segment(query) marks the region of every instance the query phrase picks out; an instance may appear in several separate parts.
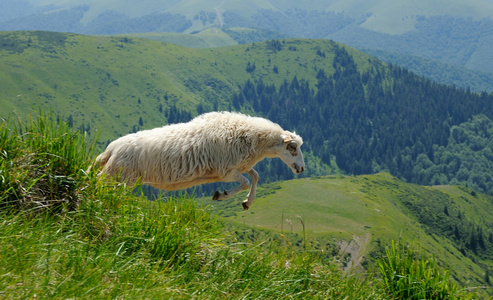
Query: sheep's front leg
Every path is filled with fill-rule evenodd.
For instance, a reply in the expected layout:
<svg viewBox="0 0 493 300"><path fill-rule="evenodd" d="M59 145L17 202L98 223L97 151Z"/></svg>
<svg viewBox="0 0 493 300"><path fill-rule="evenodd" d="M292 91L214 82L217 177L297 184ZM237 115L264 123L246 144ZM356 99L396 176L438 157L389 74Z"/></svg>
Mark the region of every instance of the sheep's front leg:
<svg viewBox="0 0 493 300"><path fill-rule="evenodd" d="M251 169L251 170L247 172L250 176L252 180L250 191L247 196L247 197L242 203L244 210L248 210L251 205L255 199L256 197L256 190L259 177L257 172L253 169Z"/></svg>
<svg viewBox="0 0 493 300"><path fill-rule="evenodd" d="M213 196L213 200L224 200L229 198L241 191L248 189L250 183L248 179L240 173L238 173L231 179L233 180L227 180L227 182L236 181L240 182L240 186L230 190L225 190L225 191L221 193L218 191L215 192Z"/></svg>

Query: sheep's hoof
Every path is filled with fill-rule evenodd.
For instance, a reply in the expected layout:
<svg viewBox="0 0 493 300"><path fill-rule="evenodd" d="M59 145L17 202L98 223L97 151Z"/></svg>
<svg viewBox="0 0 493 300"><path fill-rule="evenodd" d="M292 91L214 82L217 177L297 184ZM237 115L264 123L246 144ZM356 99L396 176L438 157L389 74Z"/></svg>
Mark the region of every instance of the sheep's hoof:
<svg viewBox="0 0 493 300"><path fill-rule="evenodd" d="M212 199L215 200L219 200L220 193L217 191L215 191L215 192Z"/></svg>
<svg viewBox="0 0 493 300"><path fill-rule="evenodd" d="M242 207L243 205L244 210L248 210L249 208L249 207L246 201L244 202L242 202Z"/></svg>

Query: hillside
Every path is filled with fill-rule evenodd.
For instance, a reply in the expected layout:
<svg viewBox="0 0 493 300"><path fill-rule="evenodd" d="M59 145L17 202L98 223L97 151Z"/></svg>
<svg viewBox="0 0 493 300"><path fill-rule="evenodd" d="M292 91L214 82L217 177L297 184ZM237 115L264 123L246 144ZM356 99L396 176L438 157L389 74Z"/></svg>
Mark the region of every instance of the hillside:
<svg viewBox="0 0 493 300"><path fill-rule="evenodd" d="M23 114L32 109L32 105L54 111L64 117L71 116L79 122L91 127L91 132L97 132L102 129L102 139L107 139L130 132L135 125L145 129L167 123L166 110L175 106L196 116L199 103L203 110L231 109L231 96L249 79L263 78L269 83L280 85L285 78L291 78L295 75L315 83L318 69L323 69L329 74L333 72L331 54L337 45L333 42L320 40L286 40L289 51L277 52L275 46L263 43L257 47L253 44L214 49L191 49L172 44L128 37L99 37L37 31L33 32L5 32L0 34L1 78L0 85L2 92L2 115L15 111ZM368 68L368 56L359 53L362 69ZM253 73L246 68L251 62L259 65L258 69ZM316 54L317 50L329 53L327 59ZM138 126L141 116L143 125ZM279 71L272 71L275 65ZM299 53L311 53L306 56Z"/></svg>
<svg viewBox="0 0 493 300"><path fill-rule="evenodd" d="M421 184L464 184L483 192L491 193L493 184L489 179L493 171L482 168L475 172L469 167L488 161L492 139L493 95L478 94L434 83L403 69L385 64L351 48L327 40L287 39L210 49L192 49L171 44L130 37L100 37L44 32L8 32L0 34L0 78L2 117L14 112L21 116L34 109L53 110L56 115L89 134L100 134L101 146L118 136L141 129L188 120L199 113L214 110L237 110L264 116L291 130L297 130L304 138L309 169L302 176L322 175L340 171L349 174L364 174L385 170L402 179ZM452 129L472 120L480 113L485 117L484 129L468 131L469 139L475 140L474 134L483 136L481 148L470 149L477 154L472 156L461 150L450 158L440 160L442 149L455 141ZM266 182L293 178L292 173L277 160L263 162L259 167L262 182ZM440 166L440 175L431 165ZM454 153L453 146L446 151Z"/></svg>
<svg viewBox="0 0 493 300"><path fill-rule="evenodd" d="M493 73L473 70L467 68L459 65L447 64L436 60L405 54L400 54L393 52L365 48L362 49L356 48L370 55L389 63L403 67L419 75L438 83L456 86L465 90L469 89L472 91L480 93L485 91L489 93L493 93Z"/></svg>
<svg viewBox="0 0 493 300"><path fill-rule="evenodd" d="M204 299L231 298L289 298L298 297L344 299L383 299L386 293L375 281L354 276L346 278L336 262L324 263L315 255L300 252L292 247L277 247L276 251L258 246L263 240L240 244L231 241L220 222L188 198L149 201L137 196L125 186L102 180L93 169L89 169L94 141L50 115L40 115L20 123L13 118L1 121L0 126L0 237L0 297L8 299L31 298L60 298L97 299L103 298ZM466 293L457 291L457 285L446 278L447 285L454 289L445 293L456 296ZM433 290L442 290L436 284Z"/></svg>
<svg viewBox="0 0 493 300"><path fill-rule="evenodd" d="M445 63L435 59L420 57L420 56L362 47L357 43L352 43L355 48L388 63L400 66L438 83L456 86L463 89L469 89L476 92L481 92L485 91L489 93L493 92L493 73L469 69L459 64L455 64ZM272 31L239 27L226 29L214 28L207 29L191 33L169 33L165 32L159 33L132 33L127 35L172 43L193 48L198 48L219 47L265 41L266 40L287 38L288 34L282 34Z"/></svg>
<svg viewBox="0 0 493 300"><path fill-rule="evenodd" d="M366 266L382 253L382 246L400 238L411 243L412 247L422 250L426 255L439 257L441 266L455 270L454 276L461 282L483 282L485 270L491 270L493 263L493 255L491 251L493 244L493 197L476 193L469 189L455 186L443 186L425 187L402 182L386 173L351 177L335 176L311 178L281 182L262 186L258 193L258 198L249 211L244 213L240 210L244 194L225 201L213 202L209 198L199 199L202 205L211 205L211 210L217 213L230 223L240 225L244 224L257 229L268 229L287 234L294 233L293 242L302 246L304 229L307 237L308 249L316 250L325 249L330 257L332 240L343 240L348 242L339 244L340 250L348 252L348 264L362 264Z"/></svg>
<svg viewBox="0 0 493 300"><path fill-rule="evenodd" d="M288 38L288 34L281 34L278 32L260 29L254 29L241 27L224 29L214 27L200 31L196 31L192 33L180 33L160 32L138 33L128 33L123 35L150 39L159 41L172 43L192 48L210 48L236 45L241 44L246 44L256 42L260 42L268 40Z"/></svg>

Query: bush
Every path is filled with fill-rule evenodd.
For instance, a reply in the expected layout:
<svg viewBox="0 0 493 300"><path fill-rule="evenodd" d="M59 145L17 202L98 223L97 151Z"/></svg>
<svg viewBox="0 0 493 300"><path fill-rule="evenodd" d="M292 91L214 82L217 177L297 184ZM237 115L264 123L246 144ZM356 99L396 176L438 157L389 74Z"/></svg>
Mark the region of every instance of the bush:
<svg viewBox="0 0 493 300"><path fill-rule="evenodd" d="M87 147L84 135L77 131L71 130L66 123L58 122L50 115L42 115L35 120L31 118L26 122L12 118L1 121L0 130L0 207L8 207L12 209L35 212L42 210L57 210L64 209L73 210L81 200L80 193L80 184L86 175L85 170L89 167L90 157L94 144Z"/></svg>

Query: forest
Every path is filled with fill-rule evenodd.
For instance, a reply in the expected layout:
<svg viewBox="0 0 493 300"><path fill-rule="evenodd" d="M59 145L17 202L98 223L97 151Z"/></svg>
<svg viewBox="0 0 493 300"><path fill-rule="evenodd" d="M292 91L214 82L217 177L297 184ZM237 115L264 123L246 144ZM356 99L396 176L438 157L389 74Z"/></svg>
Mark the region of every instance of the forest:
<svg viewBox="0 0 493 300"><path fill-rule="evenodd" d="M437 184L460 184L469 186L481 192L493 193L491 158L493 126L493 96L484 92L480 94L458 88L435 83L397 66L391 65L387 68L376 65L364 73L359 73L352 57L343 47L337 47L333 65L335 73L328 76L322 69L318 73L316 86L312 86L306 81L295 76L278 87L264 83L262 79L245 81L238 93L233 96L232 103L235 110L249 110L273 120L285 128L295 129L305 140L304 149L319 157L324 164L337 168L348 174L364 174L387 171L405 181L426 185ZM283 168L274 172L290 178L290 174Z"/></svg>

